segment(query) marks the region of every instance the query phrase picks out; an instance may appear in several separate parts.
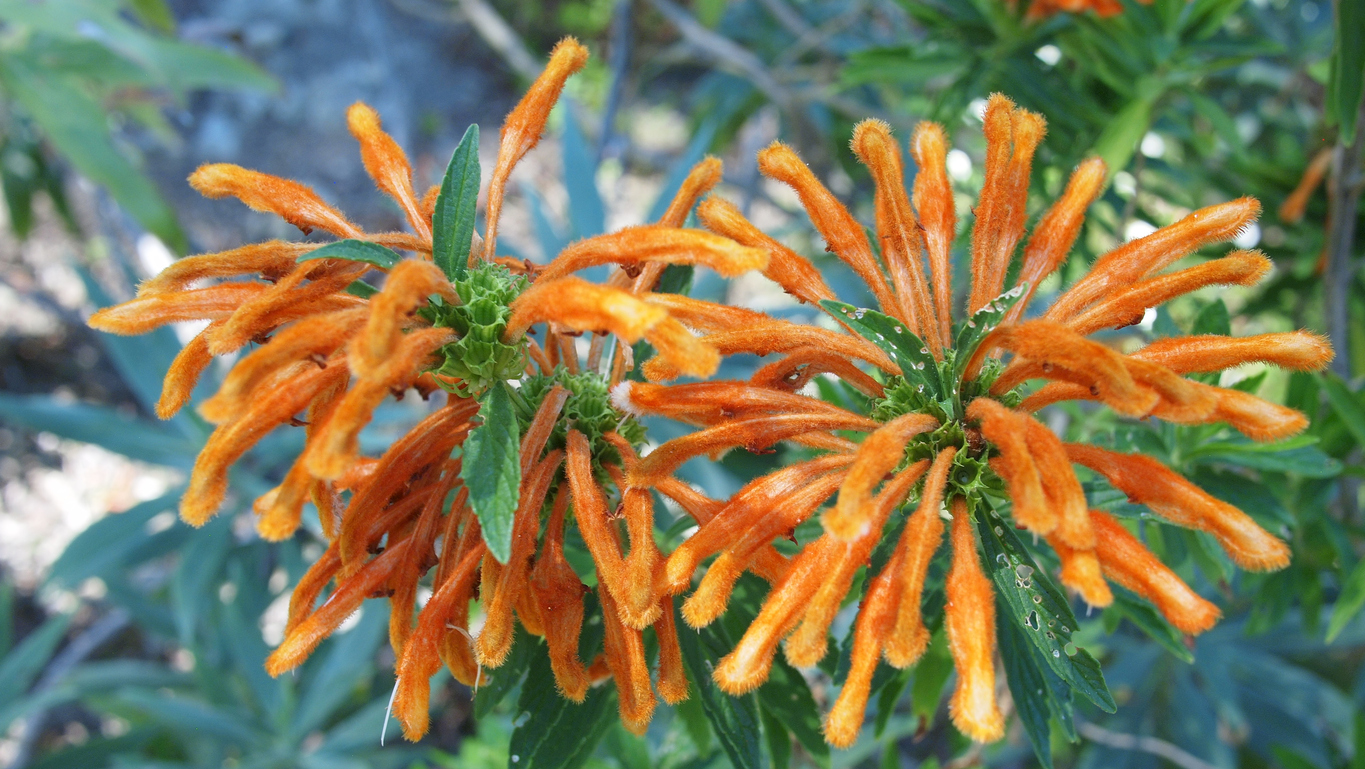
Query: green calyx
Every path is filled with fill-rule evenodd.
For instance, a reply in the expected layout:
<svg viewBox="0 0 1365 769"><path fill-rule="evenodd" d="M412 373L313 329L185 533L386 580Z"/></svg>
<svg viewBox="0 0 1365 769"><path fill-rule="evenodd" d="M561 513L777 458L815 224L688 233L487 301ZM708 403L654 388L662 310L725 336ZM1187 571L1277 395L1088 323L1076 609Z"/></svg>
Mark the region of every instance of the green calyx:
<svg viewBox="0 0 1365 769"><path fill-rule="evenodd" d="M561 449L566 446L568 430L572 428L583 434L588 440L595 470L601 480L608 479L603 468L605 464L621 464L620 452L604 437L611 432L617 432L635 447L642 445L646 436L644 427L633 417L621 414L611 404L609 387L606 378L594 372L570 373L564 367L557 367L550 375L540 374L524 378L518 393L523 403L519 404L518 416L523 434L544 399L556 384L562 386L570 393L547 443L547 449Z"/></svg>
<svg viewBox="0 0 1365 769"><path fill-rule="evenodd" d="M880 424L910 413L932 414L943 423L937 429L914 436L907 446L898 471L920 460L931 459L950 446L958 448L949 476L947 498L959 494L974 499L986 489L998 492L1004 483L990 468L988 463L992 450L968 424L965 415L966 404L977 397L988 395L991 388L1004 369L1004 364L996 358L986 358L978 376L972 379L954 383L950 391L955 397L944 401L931 398L923 386L899 376L892 376L885 386L883 396L872 401L869 416ZM989 396L1010 408L1016 407L1023 398L1017 389L997 396ZM949 350L945 361L940 364L940 371L946 374L954 369L954 352Z"/></svg>
<svg viewBox="0 0 1365 769"><path fill-rule="evenodd" d="M529 286L525 277L513 275L505 266L484 261L451 283L461 303L452 305L436 295L419 313L436 327L454 329L461 337L438 350L442 360L433 372L461 381L447 388L461 397L475 396L496 382L517 379L522 375L527 364L525 347L520 338L511 344L501 340L511 314L510 304Z"/></svg>

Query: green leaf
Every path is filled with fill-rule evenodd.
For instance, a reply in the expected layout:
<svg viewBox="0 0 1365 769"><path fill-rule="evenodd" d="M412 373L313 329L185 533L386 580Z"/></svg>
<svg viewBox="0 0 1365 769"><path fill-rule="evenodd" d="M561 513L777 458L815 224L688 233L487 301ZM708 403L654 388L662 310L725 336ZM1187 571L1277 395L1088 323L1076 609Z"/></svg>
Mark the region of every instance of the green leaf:
<svg viewBox="0 0 1365 769"><path fill-rule="evenodd" d="M257 741L257 734L250 722L237 714L228 712L204 701L181 696L167 696L164 692L133 689L121 692L118 697L119 701L149 717L174 733L190 733L212 737L247 748Z"/></svg>
<svg viewBox="0 0 1365 769"><path fill-rule="evenodd" d="M379 645L386 637L387 625L387 613L379 602L370 602L362 611L359 622L347 632L332 635L320 650L325 656L321 657L322 663L308 680L289 728L294 739L301 740L308 734L320 728L351 698L355 696L357 689L373 672L372 660Z"/></svg>
<svg viewBox="0 0 1365 769"><path fill-rule="evenodd" d="M58 615L48 619L40 626L28 634L15 648L0 661L0 704L22 697L47 664L66 632L71 620L71 615ZM0 723L0 727L7 727L7 723Z"/></svg>
<svg viewBox="0 0 1365 769"><path fill-rule="evenodd" d="M1170 625L1151 605L1118 586L1113 586L1114 603L1104 611L1106 615L1127 619L1141 631L1183 662L1191 663L1195 660L1193 654L1184 642L1182 634Z"/></svg>
<svg viewBox="0 0 1365 769"><path fill-rule="evenodd" d="M750 694L733 697L721 691L711 677L711 671L718 660L734 647L718 622L699 631L691 628L679 618L677 622L679 640L684 663L692 688L700 699L703 711L722 747L736 769L762 769L762 756L759 741L759 710L754 696Z"/></svg>
<svg viewBox="0 0 1365 769"><path fill-rule="evenodd" d="M1331 644L1365 605L1365 559L1362 559L1345 579L1330 618L1326 635L1326 641Z"/></svg>
<svg viewBox="0 0 1365 769"><path fill-rule="evenodd" d="M102 576L122 566L127 558L148 540L145 528L151 518L162 512L175 509L182 489L175 489L162 497L138 504L121 513L112 513L90 525L73 539L49 570L46 582L74 589L89 577Z"/></svg>
<svg viewBox="0 0 1365 769"><path fill-rule="evenodd" d="M1333 409L1343 422L1358 446L1365 446L1365 409L1360 402L1359 395L1352 393L1345 381L1335 374L1329 372L1322 375L1322 386Z"/></svg>
<svg viewBox="0 0 1365 769"><path fill-rule="evenodd" d="M175 21L173 15L164 0L128 0L128 5L136 16L150 27L171 34L175 33Z"/></svg>
<svg viewBox="0 0 1365 769"><path fill-rule="evenodd" d="M761 707L759 712L764 737L768 747L772 767L785 767L790 765L792 750L792 736L781 719L768 709Z"/></svg>
<svg viewBox="0 0 1365 769"><path fill-rule="evenodd" d="M513 644L506 660L498 669L491 671L488 679L482 682L474 696L474 714L476 719L487 717L525 677L533 658L547 655L538 638L528 635L518 623L514 628Z"/></svg>
<svg viewBox="0 0 1365 769"><path fill-rule="evenodd" d="M1202 308L1193 322L1190 334L1199 335L1221 335L1225 336L1231 334L1231 325L1230 314L1224 302L1220 299L1216 299Z"/></svg>
<svg viewBox="0 0 1365 769"><path fill-rule="evenodd" d="M889 682L879 692L877 702L877 711L874 724L874 738L880 739L886 728L904 691L909 684L912 676L912 671L908 669L896 672Z"/></svg>
<svg viewBox="0 0 1365 769"><path fill-rule="evenodd" d="M380 292L375 287L362 280L354 281L345 289L346 293L365 299L370 298Z"/></svg>
<svg viewBox="0 0 1365 769"><path fill-rule="evenodd" d="M973 314L959 329L955 343L954 380L959 381L962 375L981 342L1000 325L1005 316L1022 297L1027 289L1027 283L1022 284L1001 294Z"/></svg>
<svg viewBox="0 0 1365 769"><path fill-rule="evenodd" d="M1334 109L1341 128L1340 143L1349 146L1354 140L1357 118L1365 92L1365 46L1361 42L1361 30L1365 28L1365 0L1339 0L1335 5L1336 13L1333 58L1333 75L1329 97L1334 104Z"/></svg>
<svg viewBox="0 0 1365 769"><path fill-rule="evenodd" d="M919 661L914 669L914 677L911 688L912 712L924 720L924 728L928 728L933 722L944 687L953 670L953 662L947 644L945 633L941 630L934 633L924 655Z"/></svg>
<svg viewBox="0 0 1365 769"><path fill-rule="evenodd" d="M1106 712L1115 713L1116 706L1097 661L1086 651L1071 644L1071 635L1079 625L1065 596L1033 559L1010 525L982 504L978 509L977 527L981 537L985 558L984 565L1008 611L1002 611L997 621L1000 625L1008 622L1021 623L1021 632L1041 653L1051 670L1070 686Z"/></svg>
<svg viewBox="0 0 1365 769"><path fill-rule="evenodd" d="M930 353L924 341L908 329L899 321L882 313L831 300L823 300L820 304L860 335L875 344L889 355L900 368L904 377L908 382L925 385L931 398L942 401L946 396L938 372L937 362Z"/></svg>
<svg viewBox="0 0 1365 769"><path fill-rule="evenodd" d="M615 691L610 687L591 687L584 702L579 704L566 699L556 689L554 676L547 655L537 654L532 657L525 684L522 689L514 722L518 724L512 734L509 746L509 769L573 769L586 763L598 742L616 720Z"/></svg>
<svg viewBox="0 0 1365 769"><path fill-rule="evenodd" d="M302 262L320 259L334 259L367 263L384 270L389 270L396 266L403 258L400 254L379 244L355 239L344 239L324 245L299 257L297 261Z"/></svg>
<svg viewBox="0 0 1365 769"><path fill-rule="evenodd" d="M173 212L154 185L116 147L108 131L109 119L101 105L86 92L75 78L45 71L40 63L28 61L17 55L0 57L0 80L8 93L41 128L53 145L86 177L105 188L141 225L161 239L172 251L183 253L188 245Z"/></svg>
<svg viewBox="0 0 1365 769"><path fill-rule="evenodd" d="M465 442L461 476L469 492L469 502L479 520L483 538L493 556L501 563L506 563L510 555L513 520L518 501L521 479L519 449L519 426L508 385L500 382L487 391L480 408L481 424L472 430Z"/></svg>
<svg viewBox="0 0 1365 769"><path fill-rule="evenodd" d="M50 432L63 438L93 444L134 459L157 464L188 469L199 449L187 440L155 423L126 415L109 407L79 402L69 402L45 395L13 395L0 393L0 418L37 430Z"/></svg>
<svg viewBox="0 0 1365 769"><path fill-rule="evenodd" d="M1263 444L1244 439L1234 439L1224 442L1205 444L1186 456L1189 461L1205 464L1217 464L1222 463L1266 471L1294 474L1307 478L1330 478L1339 475L1342 470L1341 462L1327 455L1315 446L1316 438L1308 435L1276 444Z"/></svg>
<svg viewBox="0 0 1365 769"><path fill-rule="evenodd" d="M1091 154L1098 155L1105 163L1110 172L1110 176L1126 168L1142 138L1147 132L1152 122L1155 103L1163 93L1163 89L1153 81L1144 80L1138 84L1138 95L1111 118L1092 148Z"/></svg>
<svg viewBox="0 0 1365 769"><path fill-rule="evenodd" d="M1022 724L1040 764L1046 769L1053 769L1050 735L1051 691L1037 656L1037 650L1023 637L1023 633L1014 622L1001 622L997 634L1000 646L1000 655L1005 667L1006 679ZM1005 617L1010 608L997 596L997 611Z"/></svg>
<svg viewBox="0 0 1365 769"><path fill-rule="evenodd" d="M452 282L462 277L468 268L481 176L478 148L480 135L478 124L471 124L457 146L448 165L435 206L432 227L434 261Z"/></svg>
<svg viewBox="0 0 1365 769"><path fill-rule="evenodd" d="M563 182L568 194L569 222L574 239L591 237L602 233L605 227L605 208L595 181L597 168L596 158L575 117L575 110L572 101L566 97L564 101L561 141L563 168Z"/></svg>
<svg viewBox="0 0 1365 769"><path fill-rule="evenodd" d="M812 758L823 765L828 765L830 756L829 745L825 742L818 708L805 678L781 656L775 658L767 681L755 691L759 705L765 713L771 713L797 740Z"/></svg>
<svg viewBox="0 0 1365 769"><path fill-rule="evenodd" d="M171 603L175 611L179 641L187 647L191 645L194 631L200 618L208 613L218 601L217 589L222 580L222 567L235 542L232 531L233 516L223 515L214 519L191 535L188 543L180 551L180 560L170 585Z"/></svg>

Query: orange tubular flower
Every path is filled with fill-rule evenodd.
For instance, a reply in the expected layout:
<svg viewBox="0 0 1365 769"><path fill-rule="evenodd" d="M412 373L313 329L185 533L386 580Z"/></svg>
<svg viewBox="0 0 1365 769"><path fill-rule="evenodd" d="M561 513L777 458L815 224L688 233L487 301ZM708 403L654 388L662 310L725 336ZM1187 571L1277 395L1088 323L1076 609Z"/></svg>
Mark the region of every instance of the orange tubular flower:
<svg viewBox="0 0 1365 769"><path fill-rule="evenodd" d="M915 664L930 639L922 601L939 590L931 564L951 517L952 565L947 578L945 623L959 683L951 705L955 725L974 740L998 740L1005 728L995 698L995 604L1019 597L1028 624L1030 607L1051 603L1031 586L1040 565L997 520L1029 531L1052 547L1062 583L1094 607L1113 602L1108 579L1147 597L1178 629L1193 633L1209 628L1218 614L1113 519L1090 508L1074 464L1086 466L1173 524L1211 533L1246 569L1274 569L1287 564L1288 547L1233 507L1214 499L1153 459L1064 444L1030 412L1063 399L1099 400L1124 415L1191 424L1223 423L1259 440L1282 437L1304 427L1302 415L1245 393L1204 384L1183 375L1261 362L1297 369L1321 368L1332 355L1322 338L1302 332L1239 339L1211 336L1164 339L1128 355L1085 336L1092 331L1131 325L1150 307L1211 284L1256 282L1269 266L1261 255L1242 251L1173 273L1164 270L1203 246L1232 239L1261 209L1252 198L1212 206L1103 255L1038 318L1024 320L1035 289L1064 263L1107 173L1102 161L1091 158L1076 168L1062 196L1025 238L1029 170L1046 128L1041 118L996 95L987 105L985 182L970 235L972 268L965 315L953 316L952 251L956 220L942 128L920 124L909 145L919 169L909 201L903 190L900 151L885 125L871 120L855 128L853 148L874 179L877 251L871 249L862 227L786 146L775 144L760 153L759 170L795 189L828 248L866 281L878 307L859 308L826 299L830 290L811 264L758 231L737 209L713 197L702 206L703 225L769 253L768 275L800 301L817 302L845 331L808 329L749 310L713 311L686 297L642 297L697 331L720 352L779 356L746 381L669 385L626 383L612 393L621 412L667 416L700 429L656 447L627 473L629 485L654 487L690 510L702 526L664 561L659 591L685 594L699 565L716 555L683 608L686 621L699 626L720 617L742 572L751 570L772 584L757 616L712 674L721 689L740 694L764 683L780 644L793 665L812 665L823 655L830 618L847 597L856 569L872 561L854 626L851 667L824 727L827 740L842 747L856 740L878 659L899 667ZM764 451L782 442L794 445L800 460L751 482L723 504L688 495L671 475L685 460L738 447ZM819 374L829 375L871 399L865 413L850 411L796 392ZM1039 653L1065 665L1069 620L1040 636L1035 623L1024 636L1054 645ZM807 540L793 527L812 516L837 487L838 495L820 518L825 534ZM655 382L677 375L668 360L656 357L643 370ZM789 563L769 550L778 538L802 539ZM1022 388L1035 379L1050 380L1026 398Z"/></svg>
<svg viewBox="0 0 1365 769"><path fill-rule="evenodd" d="M428 727L429 677L444 663L459 681L474 686L506 661L518 620L529 634L544 636L556 684L566 698L582 701L594 682L614 677L625 725L636 733L646 729L655 703L641 631L652 625L658 642L658 694L671 703L688 696L671 599L654 588L663 559L653 545L654 504L649 488L626 483L638 476L677 487L653 459L636 462L644 431L632 415L614 408L611 391L633 366L630 343L648 340L671 369L696 376L714 372L720 354L676 318L668 302L651 293L667 264L702 265L728 277L769 267L769 251L680 225L720 177L720 161L708 158L693 169L660 222L580 241L543 267L495 256L502 193L517 161L535 145L567 77L582 67L588 51L568 38L556 47L546 70L508 117L489 188L486 235L452 245L454 207L441 187L418 198L407 158L368 106L355 104L346 115L368 173L406 214L411 233L366 233L301 184L229 165L205 165L191 177L192 186L210 197L234 196L254 209L275 213L304 231L323 230L343 240L326 244L270 242L181 260L143 285L135 299L92 316L92 327L130 335L178 321L207 320L211 323L173 363L158 412L169 419L184 403L211 358L255 342L200 411L217 427L197 461L180 511L187 522L202 526L226 499L228 468L278 425L306 425L305 447L277 487L255 501L261 535L278 541L296 533L306 502L316 506L327 549L294 590L284 641L266 663L271 675L294 668L367 597L388 595L392 607L390 629L398 680L393 707L407 736L417 740ZM514 513L493 525L493 504L471 479L497 469L477 465L472 435L511 430L520 458ZM361 456L360 434L380 404L411 389L438 400L434 410L376 459ZM597 660L578 658L588 590L564 557L565 531L576 525L593 558L606 637ZM742 328L724 307L693 301L685 307L689 327L732 332ZM776 580L787 560L763 542L743 551L744 565ZM826 444L822 429L866 429L870 422L824 407L824 422L800 428ZM760 417L783 411L785 394L762 390L752 409ZM572 273L602 263L619 265L605 285L589 284ZM482 603L483 631L470 637L470 601ZM574 337L592 334L587 359L580 360ZM511 412L488 418L495 392ZM715 513L710 501L691 508L701 521ZM626 550L612 509L624 509ZM415 604L422 583L433 591L423 608ZM368 273L383 280L379 289L360 279Z"/></svg>

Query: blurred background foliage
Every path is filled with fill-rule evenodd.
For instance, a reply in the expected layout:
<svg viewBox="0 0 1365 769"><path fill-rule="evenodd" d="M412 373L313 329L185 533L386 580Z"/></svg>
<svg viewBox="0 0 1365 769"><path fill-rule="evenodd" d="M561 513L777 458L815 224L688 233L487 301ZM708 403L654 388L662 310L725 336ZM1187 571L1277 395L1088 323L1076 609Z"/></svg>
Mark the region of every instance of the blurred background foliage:
<svg viewBox="0 0 1365 769"><path fill-rule="evenodd" d="M1065 14L1029 21L1026 6L991 0L362 0L367 13L416 16L471 27L514 76L525 78L563 33L586 37L596 56L557 115L545 173L518 189L524 234L507 244L533 260L622 221L653 217L648 205L617 212L629 179L651 179L649 201L663 199L705 151L727 158L727 193L754 217L819 261L842 298L856 297L855 283L818 245L789 195L758 177L752 155L774 137L792 142L836 192L871 221L871 183L846 146L855 122L872 115L889 121L903 141L921 118L943 122L960 147L950 159L962 220L981 182L980 106L996 90L1047 117L1050 131L1034 165L1032 215L1059 194L1071 166L1091 153L1109 161L1112 183L1095 205L1063 278L1080 274L1097 254L1209 203L1253 195L1266 212L1237 245L1265 250L1277 267L1255 290L1202 291L1113 336L1116 344L1186 332L1243 334L1308 327L1329 335L1339 354L1330 374L1289 374L1252 368L1226 374L1223 383L1277 397L1313 418L1304 436L1266 448L1217 427L1184 428L1122 421L1083 406L1054 407L1048 424L1070 437L1153 454L1293 542L1294 565L1270 576L1237 572L1206 536L1161 525L1102 482L1086 484L1093 505L1139 521L1146 541L1181 575L1224 608L1224 622L1196 640L1181 637L1140 600L1121 595L1113 608L1081 615L1075 641L1100 658L1119 710L1112 716L1054 691L1041 717L1016 698L1022 718L1004 742L981 750L948 726L945 697L952 670L941 635L913 672L878 675L871 724L854 750L829 752L818 733L848 642L808 677L779 661L769 684L740 699L697 685L688 703L660 711L644 739L623 731L604 692L575 709L557 701L535 639L521 637L512 655L530 670L496 673L475 693L444 677L433 690L433 732L422 743L382 742L393 675L381 602L372 602L293 676L269 679L261 662L281 631L288 590L321 550L316 529L275 545L256 538L248 501L274 485L301 442L287 431L256 447L233 471L235 508L199 531L175 522L176 483L82 530L34 584L0 583L0 763L16 767L592 767L821 766L1362 767L1365 760L1365 528L1360 496L1365 438L1365 292L1360 269L1361 131L1355 131L1365 62L1365 2L1300 0L1124 0L1121 15ZM207 46L178 39L177 14L202 12L198 4L140 0L0 0L0 166L11 234L23 240L41 219L65 222L88 310L126 296L149 268L131 244L149 232L177 254L191 250L174 212L188 188L160 189L140 168L146 146L176 146L184 129L166 117L208 88L274 92L276 80L249 61L250 47ZM181 345L174 332L99 340L92 367L102 386L0 393L0 418L8 432L89 443L181 480L209 429L189 408L169 423L151 417L162 374ZM681 636L695 685L759 606L763 587L742 581L725 622ZM720 464L689 463L685 477L721 497L786 457L732 453ZM810 309L781 304L760 288L674 273L671 287L812 320ZM421 403L390 404L363 437L371 455L421 413ZM1325 177L1297 211L1280 209L1322 152ZM661 514L660 544L676 545L687 525ZM120 207L79 205L92 182ZM653 423L650 438L662 442L678 428ZM734 360L721 375L741 375L754 361ZM670 145L648 140L658 132L682 135ZM0 516L22 516L12 495Z"/></svg>

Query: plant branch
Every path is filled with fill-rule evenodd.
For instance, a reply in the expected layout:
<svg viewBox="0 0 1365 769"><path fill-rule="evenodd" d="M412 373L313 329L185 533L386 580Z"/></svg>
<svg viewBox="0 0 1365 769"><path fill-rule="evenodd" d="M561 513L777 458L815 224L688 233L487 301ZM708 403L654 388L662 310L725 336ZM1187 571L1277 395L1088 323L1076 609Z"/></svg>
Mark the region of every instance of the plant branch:
<svg viewBox="0 0 1365 769"><path fill-rule="evenodd" d="M474 27L476 31L504 60L517 75L532 82L540 73L543 67L529 50L516 32L486 0L458 0L458 5L466 20Z"/></svg>
<svg viewBox="0 0 1365 769"><path fill-rule="evenodd" d="M1092 723L1077 721L1076 725L1079 733L1093 742L1120 750L1130 750L1148 753L1162 758L1184 769L1217 769L1214 765L1199 758L1171 743L1154 737L1128 734L1111 731Z"/></svg>
<svg viewBox="0 0 1365 769"><path fill-rule="evenodd" d="M1353 371L1349 343L1350 293L1356 267L1354 256L1355 227L1365 174L1362 170L1362 150L1365 146L1365 131L1358 131L1350 147L1339 140L1334 151L1329 182L1329 211L1324 278L1326 295L1327 333L1337 355L1331 364L1333 371L1348 381Z"/></svg>

